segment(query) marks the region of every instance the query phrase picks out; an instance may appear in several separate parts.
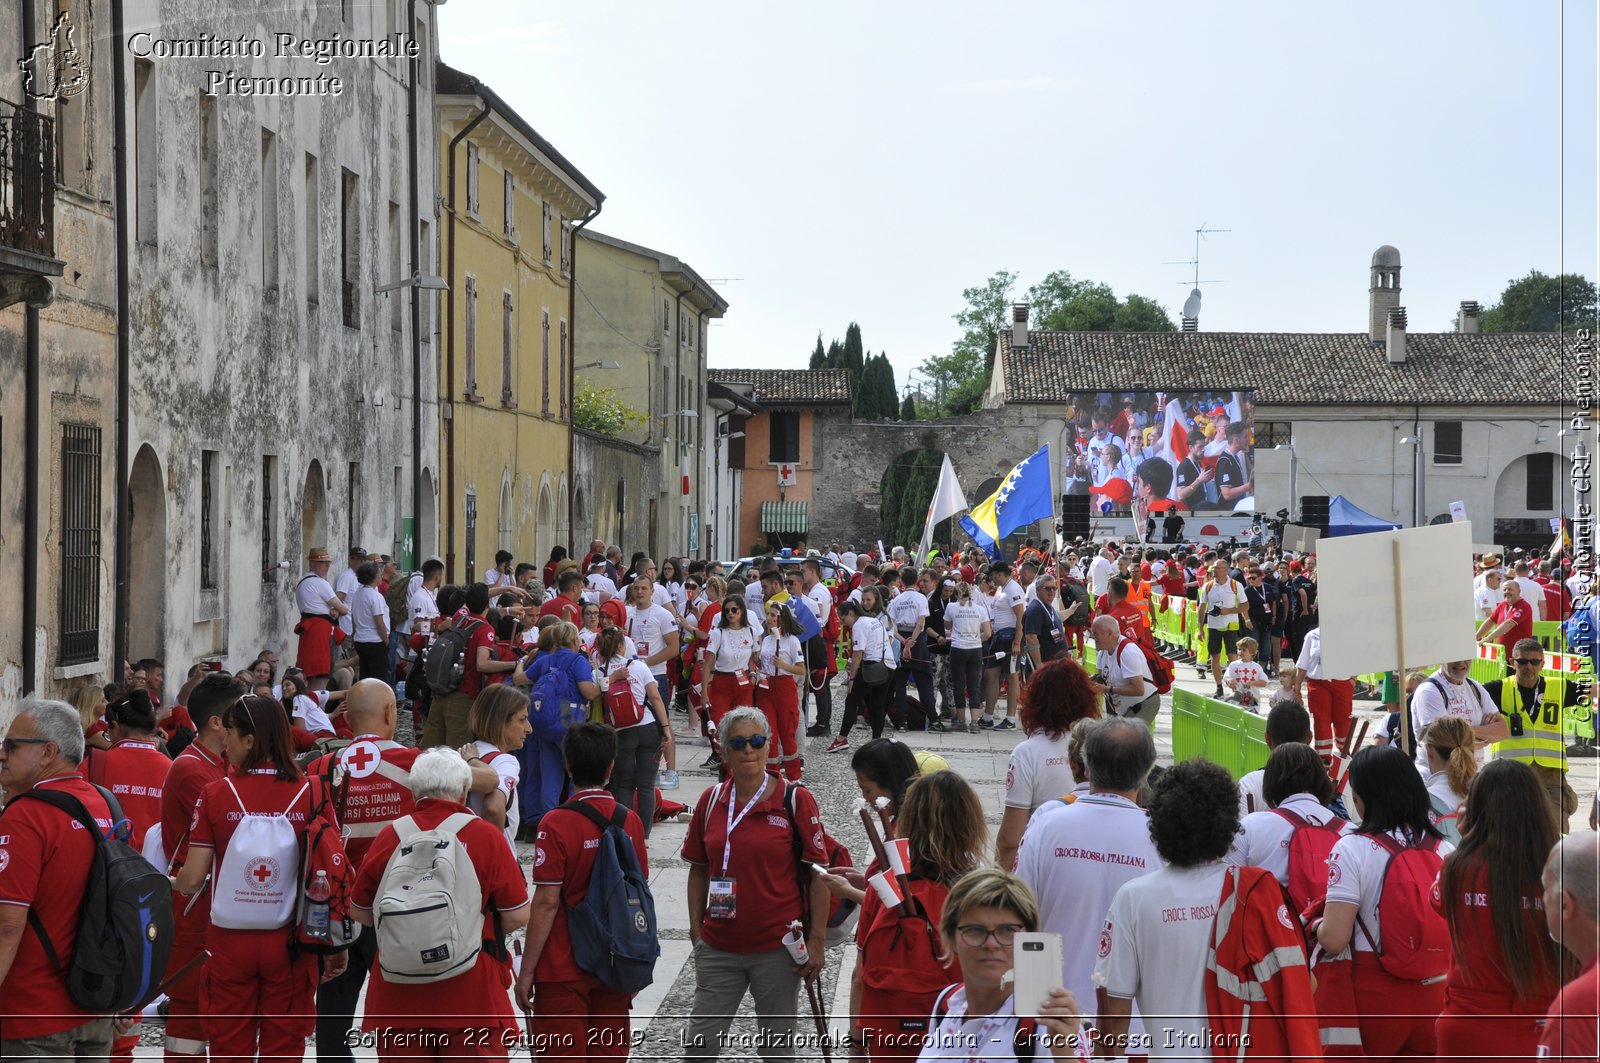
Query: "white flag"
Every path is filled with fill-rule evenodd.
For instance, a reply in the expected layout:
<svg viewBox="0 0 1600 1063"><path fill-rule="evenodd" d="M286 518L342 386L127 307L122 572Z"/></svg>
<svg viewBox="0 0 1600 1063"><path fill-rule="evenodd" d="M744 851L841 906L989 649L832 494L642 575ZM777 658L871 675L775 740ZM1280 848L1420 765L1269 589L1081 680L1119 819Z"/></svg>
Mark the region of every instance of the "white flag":
<svg viewBox="0 0 1600 1063"><path fill-rule="evenodd" d="M919 565L924 564L930 547L934 528L939 523L967 509L968 505L958 481L947 452L944 456L939 480L932 498L926 519L925 526L914 561Z"/></svg>

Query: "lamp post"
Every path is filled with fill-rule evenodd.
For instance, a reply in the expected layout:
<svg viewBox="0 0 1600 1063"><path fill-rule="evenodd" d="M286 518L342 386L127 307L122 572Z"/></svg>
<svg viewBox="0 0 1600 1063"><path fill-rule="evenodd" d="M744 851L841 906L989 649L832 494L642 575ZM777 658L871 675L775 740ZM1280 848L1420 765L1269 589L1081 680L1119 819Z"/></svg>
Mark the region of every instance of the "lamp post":
<svg viewBox="0 0 1600 1063"><path fill-rule="evenodd" d="M1419 428L1415 436L1407 436L1400 439L1402 445L1414 446L1413 479L1413 509L1411 527L1417 527L1424 509L1424 440Z"/></svg>

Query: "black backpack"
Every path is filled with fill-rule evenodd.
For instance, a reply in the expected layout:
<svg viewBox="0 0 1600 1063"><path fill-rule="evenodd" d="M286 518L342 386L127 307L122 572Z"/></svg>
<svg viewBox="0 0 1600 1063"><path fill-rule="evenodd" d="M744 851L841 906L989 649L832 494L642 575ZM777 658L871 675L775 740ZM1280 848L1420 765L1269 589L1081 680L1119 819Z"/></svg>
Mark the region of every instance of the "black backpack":
<svg viewBox="0 0 1600 1063"><path fill-rule="evenodd" d="M582 800L574 799L559 807L582 814L602 831L585 898L566 910L573 958L578 966L617 992L635 993L652 984L655 964L660 952L657 921L652 892L643 875L634 846L625 829L627 808L619 804L609 820Z"/></svg>
<svg viewBox="0 0 1600 1063"><path fill-rule="evenodd" d="M1093 617L1093 608L1088 591L1081 583L1071 579L1060 582L1063 607L1068 607L1074 603L1078 604L1078 609L1064 621L1064 625L1070 627L1088 627Z"/></svg>
<svg viewBox="0 0 1600 1063"><path fill-rule="evenodd" d="M43 801L78 820L96 842L95 853L84 888L75 946L69 964L64 965L34 909L30 907L27 918L53 966L64 974L70 999L79 1007L91 1013L121 1012L142 1007L157 996L173 944L171 881L126 842L127 823L119 803L107 789L96 787L107 803L114 825L112 836L107 839L78 798L58 791L33 789L15 796Z"/></svg>
<svg viewBox="0 0 1600 1063"><path fill-rule="evenodd" d="M457 692L467 669L466 653L472 635L484 621L474 618L463 624L453 624L438 633L424 658L423 671L432 696L439 697Z"/></svg>

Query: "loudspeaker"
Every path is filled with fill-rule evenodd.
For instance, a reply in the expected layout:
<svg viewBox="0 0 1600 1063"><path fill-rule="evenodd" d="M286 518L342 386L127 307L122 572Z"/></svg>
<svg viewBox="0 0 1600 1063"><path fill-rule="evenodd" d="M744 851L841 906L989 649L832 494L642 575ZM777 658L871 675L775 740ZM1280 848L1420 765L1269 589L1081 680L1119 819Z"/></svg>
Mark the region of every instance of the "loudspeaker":
<svg viewBox="0 0 1600 1063"><path fill-rule="evenodd" d="M1300 524L1317 528L1324 534L1328 532L1330 516L1329 512L1330 496L1320 495L1316 496L1300 496Z"/></svg>
<svg viewBox="0 0 1600 1063"><path fill-rule="evenodd" d="M1066 494L1061 497L1062 536L1069 545L1075 538L1087 538L1091 535L1090 514L1090 497L1086 494Z"/></svg>

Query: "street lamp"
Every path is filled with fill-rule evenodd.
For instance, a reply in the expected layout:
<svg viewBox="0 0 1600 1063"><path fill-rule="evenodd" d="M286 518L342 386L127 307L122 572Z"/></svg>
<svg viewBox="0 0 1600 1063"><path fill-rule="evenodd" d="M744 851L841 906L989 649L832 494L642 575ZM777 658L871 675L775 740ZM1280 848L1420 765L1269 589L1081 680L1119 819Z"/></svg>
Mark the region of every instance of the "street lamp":
<svg viewBox="0 0 1600 1063"><path fill-rule="evenodd" d="M1419 428L1416 435L1403 437L1399 441L1401 445L1410 445L1414 447L1413 479L1413 512L1412 527L1419 526L1420 517L1423 511L1424 478L1424 441Z"/></svg>
<svg viewBox="0 0 1600 1063"><path fill-rule="evenodd" d="M575 366L573 371L580 371L589 369L616 370L622 368L619 362L612 360L599 360Z"/></svg>
<svg viewBox="0 0 1600 1063"><path fill-rule="evenodd" d="M375 295L398 289L413 287L427 291L449 291L449 286L443 277L436 275L423 275L419 273L414 273L409 277L380 286L374 289Z"/></svg>
<svg viewBox="0 0 1600 1063"><path fill-rule="evenodd" d="M1291 522L1298 522L1298 504L1297 486L1298 456L1291 442L1290 444L1278 444L1273 449L1279 452L1287 452L1290 457L1290 471L1289 482L1290 502L1289 509Z"/></svg>

